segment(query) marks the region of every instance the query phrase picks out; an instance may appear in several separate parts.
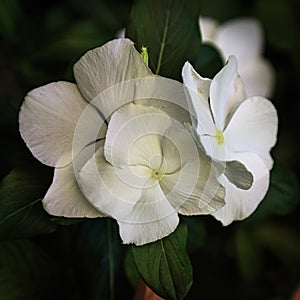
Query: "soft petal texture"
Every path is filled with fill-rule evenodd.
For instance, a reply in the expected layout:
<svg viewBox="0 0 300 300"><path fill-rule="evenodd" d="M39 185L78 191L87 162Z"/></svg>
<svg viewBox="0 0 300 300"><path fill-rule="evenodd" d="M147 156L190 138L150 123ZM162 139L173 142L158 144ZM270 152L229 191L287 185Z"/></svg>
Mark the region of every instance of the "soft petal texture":
<svg viewBox="0 0 300 300"><path fill-rule="evenodd" d="M182 70L182 74L183 82L188 89L189 97L190 101L189 101L191 116L193 127L195 127L199 135L214 135L216 130L214 122L210 112L209 104L208 99L208 94L211 82L211 80L203 78L195 72L190 63L186 62Z"/></svg>
<svg viewBox="0 0 300 300"><path fill-rule="evenodd" d="M175 207L178 212L185 215L190 215L209 214L221 208L224 204L224 189L217 180L216 174L208 161L200 160L202 161L192 161L184 164L180 170L175 173L166 175L164 177L161 181L161 186L163 190L173 207Z"/></svg>
<svg viewBox="0 0 300 300"><path fill-rule="evenodd" d="M105 216L105 214L94 208L85 197L78 185L76 177L76 173L81 166L86 162L89 157L89 151L92 149L84 149L75 159L73 165L72 163L65 167L55 169L53 181L42 201L44 208L49 214L57 216L72 217L85 217L92 218ZM91 145L89 148L93 148Z"/></svg>
<svg viewBox="0 0 300 300"><path fill-rule="evenodd" d="M209 92L211 81L211 79L202 77L197 73L189 62L185 62L185 63L182 70L182 76L184 84L194 91L196 92L204 98L208 103Z"/></svg>
<svg viewBox="0 0 300 300"><path fill-rule="evenodd" d="M266 60L262 58L258 58L254 60L246 61L246 60L239 64L239 72L245 84L246 92L247 97L260 96L268 97L274 89L274 85L275 81L274 75L275 73L270 63Z"/></svg>
<svg viewBox="0 0 300 300"><path fill-rule="evenodd" d="M225 206L213 214L213 215L217 220L221 221L224 226L228 225L235 220L242 220L246 218L253 213L259 204L263 199L268 189L269 185L269 171L260 157L255 154L249 153L241 153L236 155L236 158L240 161L252 172L254 179L253 184L251 188L247 190L243 190L236 187L236 186L229 182L227 178L223 174L220 181L224 186L226 191L225 200Z"/></svg>
<svg viewBox="0 0 300 300"><path fill-rule="evenodd" d="M225 59L231 55L237 56L238 61L246 59L250 60L256 58L262 53L263 43L262 30L260 24L257 20L248 18L241 18L240 19L236 19L227 22L218 27L218 29L215 34L215 42L222 51Z"/></svg>
<svg viewBox="0 0 300 300"><path fill-rule="evenodd" d="M64 82L54 82L33 90L27 94L21 108L19 116L20 132L22 137L34 156L44 164L55 167L64 167L72 161L72 142L75 129L80 115L87 106L87 104L80 94L75 84ZM95 109L89 108L90 121L100 118Z"/></svg>
<svg viewBox="0 0 300 300"><path fill-rule="evenodd" d="M237 66L237 61L234 56L230 56L226 65L221 70L213 79L211 83L210 92L210 103L211 109L217 129L223 131L225 128L229 117L240 103L245 99L245 92L243 83L238 73Z"/></svg>
<svg viewBox="0 0 300 300"><path fill-rule="evenodd" d="M74 75L79 89L85 99L91 101L104 90L118 83L131 79L149 76L152 74L150 70L146 65L138 51L135 50L133 42L124 38L123 38L110 41L104 45L95 49L89 51L83 56L79 60L74 66Z"/></svg>
<svg viewBox="0 0 300 300"><path fill-rule="evenodd" d="M157 240L167 236L173 232L176 228L179 222L179 218L176 212L167 216L166 218L158 220L154 222L143 223L139 224L134 224L122 222L118 221L120 235L122 239L125 244L133 243L139 246L148 243L153 242Z"/></svg>
<svg viewBox="0 0 300 300"><path fill-rule="evenodd" d="M250 152L258 154L259 156L263 158L268 168L272 168L272 161L269 155L271 148L275 145L277 136L278 120L276 109L270 101L261 97L254 97L244 101L237 109L229 123L224 133L224 139L231 151L238 152Z"/></svg>
<svg viewBox="0 0 300 300"><path fill-rule="evenodd" d="M213 18L200 16L199 21L199 25L201 32L201 37L203 42L210 42L214 43L214 39L216 31L218 27L218 22L214 19Z"/></svg>
<svg viewBox="0 0 300 300"><path fill-rule="evenodd" d="M128 212L128 207L131 208L132 204L136 203L141 198L141 189L132 185L124 180L122 179L126 177L126 173L129 173L131 177L138 174L132 174L130 168L120 169L118 173L113 166L106 162L103 153L103 147L100 147L88 162L83 167L78 174L78 180L80 187L87 198L91 202L93 206L107 214L112 216L117 219L121 219L125 218ZM118 175L123 171L123 176Z"/></svg>
<svg viewBox="0 0 300 300"><path fill-rule="evenodd" d="M182 123L190 121L188 110L188 103L186 97L186 90L184 86L177 81L159 76L152 75L147 77L133 79L122 82L112 86L95 97L91 103L101 111L105 119L109 121L112 114L122 106L132 103L148 106L153 106L166 112L173 118Z"/></svg>
<svg viewBox="0 0 300 300"><path fill-rule="evenodd" d="M120 227L121 237L125 243L131 243L144 244L161 238L169 234L174 231L178 223L178 219L176 211L169 203L157 182L150 186L144 188L142 185L138 187L132 185L132 179L131 177L138 173L127 175L131 171L131 167L121 168L114 167L105 161L103 154L103 148L99 148L93 157L83 167L79 173L79 183L81 188L88 199L95 207L116 219L119 223ZM138 178L144 180L145 186L147 186L147 177ZM145 234L145 228L150 232Z"/></svg>
<svg viewBox="0 0 300 300"><path fill-rule="evenodd" d="M115 166L123 167L124 166L141 164L140 165L150 166L151 159L155 156L161 156L160 138L168 127L172 125L172 120L166 113L154 107L135 104L128 104L117 111L112 115L107 132L104 151L106 160Z"/></svg>

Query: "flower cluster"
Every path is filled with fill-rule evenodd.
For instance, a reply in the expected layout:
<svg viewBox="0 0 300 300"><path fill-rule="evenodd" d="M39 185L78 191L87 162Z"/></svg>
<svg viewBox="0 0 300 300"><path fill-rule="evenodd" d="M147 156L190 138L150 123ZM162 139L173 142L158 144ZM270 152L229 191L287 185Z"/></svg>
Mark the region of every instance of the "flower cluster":
<svg viewBox="0 0 300 300"><path fill-rule="evenodd" d="M43 200L43 206L49 214L68 217L111 217L117 220L123 242L140 245L161 239L175 230L179 222L178 214L187 215L211 214L226 224L246 217L252 213L266 193L269 183L269 171L272 166L272 159L269 153L276 140L277 128L277 116L274 107L267 99L260 97L246 99L244 86L237 72L237 63L235 57L230 57L228 63L212 80L204 78L197 74L190 64L186 63L183 69L183 84L173 80L154 75L129 39L119 38L86 53L74 66L75 84L67 82L55 82L38 88L28 93L22 106L19 117L21 135L34 156L44 164L55 167L54 179Z"/></svg>

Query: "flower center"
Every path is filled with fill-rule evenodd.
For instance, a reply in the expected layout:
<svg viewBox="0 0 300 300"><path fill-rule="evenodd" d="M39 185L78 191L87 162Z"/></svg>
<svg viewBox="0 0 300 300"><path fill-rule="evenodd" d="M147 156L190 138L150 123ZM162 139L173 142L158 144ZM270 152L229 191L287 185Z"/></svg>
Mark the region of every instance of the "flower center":
<svg viewBox="0 0 300 300"><path fill-rule="evenodd" d="M160 181L164 175L164 173L159 169L153 169L152 172L152 178L156 179L156 180Z"/></svg>
<svg viewBox="0 0 300 300"><path fill-rule="evenodd" d="M224 138L223 133L219 130L217 130L214 137L218 145L222 145L224 142Z"/></svg>

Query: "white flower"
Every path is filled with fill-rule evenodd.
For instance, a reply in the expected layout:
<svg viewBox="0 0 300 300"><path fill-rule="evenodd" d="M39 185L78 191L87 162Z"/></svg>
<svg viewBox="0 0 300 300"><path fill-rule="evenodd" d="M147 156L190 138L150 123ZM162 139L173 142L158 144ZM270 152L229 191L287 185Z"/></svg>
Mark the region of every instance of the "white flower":
<svg viewBox="0 0 300 300"><path fill-rule="evenodd" d="M272 167L273 162L270 153L271 148L275 145L277 132L278 122L276 110L270 101L262 97L246 98L243 83L237 71L237 62L235 57L231 56L227 64L212 80L204 78L197 74L189 63L184 64L182 74L184 83L189 89L191 97L191 108L197 117L193 122L193 126L200 141L208 155L214 159L222 161L229 161L234 160L242 162L253 175L253 186L247 190L241 189L231 183L224 175L220 175L220 182L224 185L226 193L224 207L213 215L225 225L235 220L240 220L245 218L253 212L265 195L269 185L269 171Z"/></svg>
<svg viewBox="0 0 300 300"><path fill-rule="evenodd" d="M274 85L274 72L270 63L262 57L263 47L263 33L260 22L253 18L240 18L228 21L220 25L214 18L200 16L199 23L203 41L211 43L219 50L224 62L231 55L235 55L239 63L239 72L245 83L247 97L258 96L270 97L272 93Z"/></svg>
<svg viewBox="0 0 300 300"><path fill-rule="evenodd" d="M53 182L43 200L44 208L52 215L71 217L100 217L109 216L117 219L120 229L120 235L125 243L145 244L166 236L175 230L179 220L178 213L186 215L212 213L224 205L224 189L217 180L218 172L208 157L198 148L190 131L183 124L189 121L189 113L180 108L185 99L183 86L177 82L152 75L139 53L135 50L131 41L127 39L117 39L86 53L74 66L74 73L77 84L62 82L52 83L38 88L28 93L22 106L19 117L21 135L34 156L44 164L55 167Z"/></svg>

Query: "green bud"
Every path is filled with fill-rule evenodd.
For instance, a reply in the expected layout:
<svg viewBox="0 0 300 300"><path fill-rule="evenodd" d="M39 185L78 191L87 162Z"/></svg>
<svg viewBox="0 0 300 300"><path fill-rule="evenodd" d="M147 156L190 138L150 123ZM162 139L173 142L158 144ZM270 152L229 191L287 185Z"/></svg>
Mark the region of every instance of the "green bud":
<svg viewBox="0 0 300 300"><path fill-rule="evenodd" d="M148 54L147 47L143 46L142 45L141 51L141 55L143 59L147 66L148 66Z"/></svg>

